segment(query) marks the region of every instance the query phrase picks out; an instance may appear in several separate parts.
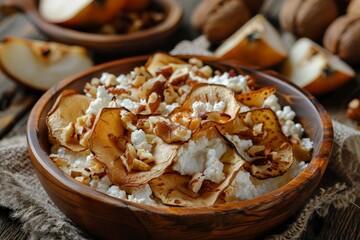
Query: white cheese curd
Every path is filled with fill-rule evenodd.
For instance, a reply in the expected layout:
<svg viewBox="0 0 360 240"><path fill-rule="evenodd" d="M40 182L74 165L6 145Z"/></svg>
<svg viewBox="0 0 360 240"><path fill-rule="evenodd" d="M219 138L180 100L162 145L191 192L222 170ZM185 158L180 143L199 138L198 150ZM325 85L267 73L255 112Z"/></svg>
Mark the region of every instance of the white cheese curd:
<svg viewBox="0 0 360 240"><path fill-rule="evenodd" d="M127 89L126 88L131 86L132 82L132 78L127 76L128 75L122 74L121 74L116 78L117 84L118 82L117 88L123 88Z"/></svg>
<svg viewBox="0 0 360 240"><path fill-rule="evenodd" d="M252 140L248 140L240 139L237 135L233 135L227 134L224 136L235 145L236 149L243 158L247 161L253 161L247 152L248 149L253 146Z"/></svg>
<svg viewBox="0 0 360 240"><path fill-rule="evenodd" d="M206 179L210 180L215 183L219 183L224 180L225 176L225 175L223 172L224 165L219 159L215 150L216 149L210 149L207 154L207 160L205 164L205 168L206 167L204 171L205 179Z"/></svg>
<svg viewBox="0 0 360 240"><path fill-rule="evenodd" d="M277 110L276 113L277 116L280 122L280 123L285 121L288 120L294 120L294 119L296 115L297 114L293 111L292 110L290 106L284 106L283 110Z"/></svg>
<svg viewBox="0 0 360 240"><path fill-rule="evenodd" d="M99 82L107 87L111 86L115 86L117 85L116 76L113 74L109 74L111 73L103 72L99 80L101 81Z"/></svg>
<svg viewBox="0 0 360 240"><path fill-rule="evenodd" d="M190 78L195 81L205 83L211 84L222 85L227 87L235 92L242 92L242 93L251 91L247 84L248 76L244 75L239 75L232 77L231 78L228 72L226 72L221 75L217 75L213 77L207 79L197 76L192 72L190 70Z"/></svg>
<svg viewBox="0 0 360 240"><path fill-rule="evenodd" d="M92 179L90 182L90 187L98 191L105 193L112 184L112 183L108 175L106 175L100 179Z"/></svg>
<svg viewBox="0 0 360 240"><path fill-rule="evenodd" d="M156 110L159 111L162 115L167 116L175 109L175 108L181 106L177 103L167 104L165 102L161 102L158 109Z"/></svg>
<svg viewBox="0 0 360 240"><path fill-rule="evenodd" d="M278 99L275 94L271 95L266 99L265 100L263 104L262 108L269 108L273 110L275 112L282 109L281 108L281 107L279 103L278 104Z"/></svg>
<svg viewBox="0 0 360 240"><path fill-rule="evenodd" d="M240 109L240 113L243 113L252 110L247 106L241 106Z"/></svg>
<svg viewBox="0 0 360 240"><path fill-rule="evenodd" d="M302 138L300 143L302 148L308 151L311 151L313 148L313 141L310 140L310 138Z"/></svg>
<svg viewBox="0 0 360 240"><path fill-rule="evenodd" d="M122 199L126 199L126 193L125 191L120 189L118 186L114 185L113 185L106 190L106 194L107 194L111 196Z"/></svg>
<svg viewBox="0 0 360 240"><path fill-rule="evenodd" d="M152 145L147 142L145 133L143 130L139 129L140 130L135 130L135 131L131 133L131 142L137 151L139 149L144 149L148 151L151 151L152 147Z"/></svg>
<svg viewBox="0 0 360 240"><path fill-rule="evenodd" d="M152 191L149 185L150 184L144 184L132 192L132 194L128 195L128 200L134 202L142 204L153 205L159 205L151 198L152 194Z"/></svg>
<svg viewBox="0 0 360 240"><path fill-rule="evenodd" d="M282 126L282 131L285 136L288 137L290 136L296 138L301 138L303 134L304 130L301 124L295 122L291 120L286 120L284 124Z"/></svg>
<svg viewBox="0 0 360 240"><path fill-rule="evenodd" d="M248 76L242 75L231 77L230 76L228 72L226 72L221 75L217 75L213 77L208 79L207 82L210 84L215 84L227 86L227 87L235 92L240 92L244 93L245 92L249 92L250 90L247 84Z"/></svg>
<svg viewBox="0 0 360 240"><path fill-rule="evenodd" d="M113 98L114 97L113 95L108 93L105 88L104 86L99 86L97 89L97 94L96 99L91 102L88 109L86 110L86 114L96 114L101 111L102 108L107 107Z"/></svg>
<svg viewBox="0 0 360 240"><path fill-rule="evenodd" d="M215 102L214 105L213 105L208 102L195 101L192 105L193 112L191 116L194 117L196 117L202 114L204 114L208 112L212 112L216 111L219 112L223 112L226 106L226 104L225 103L221 101L219 102Z"/></svg>
<svg viewBox="0 0 360 240"><path fill-rule="evenodd" d="M146 101L142 99L141 98L140 102L133 101L127 98L123 99L116 99L116 103L121 107L123 107L127 109L133 113L137 113L138 110L141 105L146 105Z"/></svg>
<svg viewBox="0 0 360 240"><path fill-rule="evenodd" d="M286 184L294 178L307 167L307 163L295 161L291 167L284 175L273 178L269 178L264 180L259 180L251 176L249 172L243 170L239 171L236 177L227 192L228 194L227 198L232 199L236 201L247 200L263 195L276 189L281 187Z"/></svg>
<svg viewBox="0 0 360 240"><path fill-rule="evenodd" d="M221 156L227 151L227 147L223 140L219 138L214 138L209 140L206 136L204 136L196 140L190 140L187 145L183 145L179 150L173 166L173 169L178 172L182 175L189 175L191 176L197 173L203 173L207 169L207 179L214 182L222 178L219 172L222 168L219 163Z"/></svg>
<svg viewBox="0 0 360 240"><path fill-rule="evenodd" d="M58 147L56 151L51 151L54 153L50 154L50 157L56 157L64 159L66 159L69 165L61 167L59 168L67 174L70 175L72 169L83 169L89 166L86 160L89 154L90 153L84 152L73 152L65 148L60 146L61 147Z"/></svg>

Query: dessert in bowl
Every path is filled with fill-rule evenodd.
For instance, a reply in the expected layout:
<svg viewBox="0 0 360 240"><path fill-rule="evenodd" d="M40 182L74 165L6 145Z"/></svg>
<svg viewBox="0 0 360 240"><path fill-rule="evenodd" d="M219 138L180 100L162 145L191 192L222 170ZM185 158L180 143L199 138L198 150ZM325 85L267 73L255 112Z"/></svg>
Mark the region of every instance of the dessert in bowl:
<svg viewBox="0 0 360 240"><path fill-rule="evenodd" d="M164 18L161 22L149 28L134 32L117 34L114 32L113 34L105 33L106 31L98 32L84 31L83 29L79 29L53 23L46 20L41 15L39 11L39 1L35 0L26 1L20 0L10 0L5 3L16 7L23 11L30 21L43 33L55 41L71 45L79 45L87 48L97 53L110 55L119 54L128 54L140 53L159 46L165 42L171 34L175 32L181 21L183 11L179 3L174 0L154 0L150 5L156 5L163 12Z"/></svg>
<svg viewBox="0 0 360 240"><path fill-rule="evenodd" d="M89 232L97 236L113 238L117 236L132 238L196 238L200 237L215 238L239 237L252 238L262 235L296 212L306 201L319 182L328 162L332 146L332 130L330 118L313 97L287 82L268 74L245 69L213 58L186 56L164 61L163 54L156 54L142 67L148 57L140 57L121 60L97 66L87 72L66 80L44 94L32 111L28 127L29 150L40 180L51 198L64 213ZM80 109L74 107L87 96L74 93L68 89L82 90L90 97L95 97L96 91L99 98L87 100L89 105L81 104L80 115L94 114L97 118L92 121L88 136L72 142L75 126L67 123L53 124L70 112L62 107L67 100L74 109L68 108L72 114ZM303 155L295 155L294 147L299 146L299 141L294 141L293 133L287 133L285 124L277 120L290 111L265 102L275 92L281 106L289 105L297 114L296 120L305 130L306 137L313 145L313 149L305 151ZM66 167L72 164L64 160L62 146L79 152L82 147L90 149L94 161L105 165L107 177L103 174L86 173ZM146 94L146 85L160 86L158 82L165 84L168 80L178 94L182 86L188 85L190 77L192 90L187 91L177 107L166 112L167 107L154 106L157 98L168 100L167 105L180 98L169 99L171 94L151 96L163 91L169 91L169 86L162 88L156 87ZM146 101L142 104L125 105L124 99L113 96L131 94L124 87L112 88L120 78L123 85L126 78L142 82L137 95L144 93ZM275 178L285 178L292 167L300 166L301 173L290 176L286 182L266 191L253 192L247 196L241 185L271 180L261 188L277 184ZM205 157L195 154L199 158L205 158L205 167L193 166L190 170L185 166L191 166L189 148L195 151L197 145L206 148ZM137 141L136 136L143 134L145 138L154 132L159 142L153 143L154 137L146 143ZM224 88L224 78L243 83L243 89L237 89L234 84ZM99 179L110 178L106 190L98 189ZM239 148L235 135L246 140L247 148ZM100 101L103 89L112 94L107 102ZM184 68L192 69L184 78ZM150 77L138 79L139 75ZM242 128L241 133L233 131ZM300 164L302 159L308 162ZM156 127L148 129L152 124ZM202 79L208 80L208 85Z"/></svg>

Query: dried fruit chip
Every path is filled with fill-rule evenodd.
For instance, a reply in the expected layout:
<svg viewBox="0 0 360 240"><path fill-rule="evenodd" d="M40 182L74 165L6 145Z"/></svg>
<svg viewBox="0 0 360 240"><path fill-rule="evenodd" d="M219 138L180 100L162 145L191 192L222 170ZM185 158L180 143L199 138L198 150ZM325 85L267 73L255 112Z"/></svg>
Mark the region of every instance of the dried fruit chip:
<svg viewBox="0 0 360 240"><path fill-rule="evenodd" d="M183 176L177 173L167 173L157 178L150 181L149 183L155 196L161 200L163 204L170 205L193 207L200 207L213 205L219 196L230 184L244 162L230 147L220 160L224 163L224 167L223 171L226 177L225 180L218 184L207 180L204 181L200 190L196 193L189 189L188 185L192 178L191 176Z"/></svg>
<svg viewBox="0 0 360 240"><path fill-rule="evenodd" d="M223 135L230 134L230 135L234 134L238 135L240 139L251 139L254 145L263 146L265 147L263 157L256 157L256 160L252 161L248 161L244 164L244 168L250 172L254 176L259 179L264 179L279 176L286 172L292 164L294 159L292 149L287 137L282 133L280 124L274 112L270 109L254 109L249 112L243 113L239 113L236 119L222 126L217 126ZM259 134L254 134L253 127L259 124L262 124L262 132ZM238 127L242 127L245 131L238 131ZM231 144L236 148L236 143ZM242 151L237 150L237 154Z"/></svg>
<svg viewBox="0 0 360 240"><path fill-rule="evenodd" d="M149 182L155 196L159 198L164 204L170 205L194 207L199 207L213 205L219 196L230 184L245 161L239 156L235 152L232 148L228 148L220 160L224 164L223 171L225 179L219 183L215 183L205 179L200 189L196 193L189 187L189 183L193 180L192 176L182 175L178 173L167 173ZM192 139L198 139L205 136L209 139L217 137L221 137L214 127L210 127L205 129L201 129L194 134Z"/></svg>
<svg viewBox="0 0 360 240"><path fill-rule="evenodd" d="M257 107L259 108L263 106L264 102L268 97L276 92L276 88L274 87L265 87L260 89L246 93L240 94L235 95L236 99L243 103L244 104L250 107Z"/></svg>
<svg viewBox="0 0 360 240"><path fill-rule="evenodd" d="M187 96L182 106L174 110L169 117L172 119L179 117L176 115L180 115L184 112L184 116L187 116L189 112L194 112L193 104L197 102L201 102L205 104L210 104L214 108L215 104L223 103L223 109L221 109L221 112L214 109L212 111L201 113L200 116L193 116L193 118L200 117L206 121L215 121L219 123L227 122L236 117L236 115L240 107L240 103L235 99L233 91L223 86L215 85L199 84L194 86L190 92ZM218 112L221 114L209 114L212 112Z"/></svg>
<svg viewBox="0 0 360 240"><path fill-rule="evenodd" d="M84 115L92 99L84 95L80 94L74 90L65 90L57 99L54 105L48 114L46 121L49 133L50 140L68 148L73 151L77 152L85 150L85 147L79 144L79 140L75 135L75 130L74 128L77 118ZM69 131L64 135L65 131ZM72 136L67 135L69 134Z"/></svg>
<svg viewBox="0 0 360 240"><path fill-rule="evenodd" d="M157 74L155 73L159 72L159 69L170 64L170 63L179 64L186 64L186 62L180 59L169 55L165 53L157 53L150 56L150 57L146 63L145 66L146 69L151 75L155 77Z"/></svg>
<svg viewBox="0 0 360 240"><path fill-rule="evenodd" d="M98 115L96 119L92 130L92 134L89 140L89 147L98 160L104 163L107 167L109 172L109 176L112 182L120 186L129 187L135 187L148 182L150 180L158 177L164 173L167 167L171 164L173 159L176 155L179 145L173 144L167 144L158 139L155 140L155 144L152 151L154 161L148 164L151 166L150 171L144 164L149 165L144 162L140 163L136 161L131 162L133 168L132 171L128 172L120 157L124 154L125 151L117 146L117 141L113 141L112 139L122 138L122 136L127 135L127 131L120 122L120 112L125 108L104 108Z"/></svg>

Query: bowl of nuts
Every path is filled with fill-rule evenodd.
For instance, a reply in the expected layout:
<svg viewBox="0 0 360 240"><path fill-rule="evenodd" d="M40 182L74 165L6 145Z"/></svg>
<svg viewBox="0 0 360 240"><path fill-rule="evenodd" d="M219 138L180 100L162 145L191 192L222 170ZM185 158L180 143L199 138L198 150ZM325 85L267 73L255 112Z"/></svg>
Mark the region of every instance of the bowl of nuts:
<svg viewBox="0 0 360 240"><path fill-rule="evenodd" d="M176 30L180 23L182 16L182 8L176 0L138 0L134 1L120 0L116 0L100 1L96 0L63 2L64 1L43 0L37 1L10 0L5 3L17 7L22 10L32 23L40 29L45 34L56 41L72 45L80 45L101 54L134 54L143 52L152 49L163 44L172 33Z"/></svg>
<svg viewBox="0 0 360 240"><path fill-rule="evenodd" d="M28 120L27 137L30 156L39 179L50 198L66 215L86 231L99 238L153 238L158 239L233 238L252 239L265 236L269 231L293 216L307 201L319 183L329 160L333 143L333 132L330 117L314 97L272 72L259 72L210 57L198 56L171 56L165 53L157 53L151 56L134 57L115 61L96 66L85 72L62 81L44 94L34 107Z"/></svg>

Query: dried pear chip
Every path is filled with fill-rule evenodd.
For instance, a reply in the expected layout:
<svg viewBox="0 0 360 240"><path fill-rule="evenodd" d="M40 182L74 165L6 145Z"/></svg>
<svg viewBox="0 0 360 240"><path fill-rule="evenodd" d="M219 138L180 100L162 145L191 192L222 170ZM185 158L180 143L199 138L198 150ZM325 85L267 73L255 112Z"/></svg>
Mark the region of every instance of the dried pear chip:
<svg viewBox="0 0 360 240"><path fill-rule="evenodd" d="M75 135L75 130L74 128L77 118L83 116L90 104L93 99L79 93L74 90L64 90L59 96L51 110L48 113L46 121L48 129L52 142L55 142L76 152L82 151L86 148L84 146L80 145L79 141ZM67 136L70 134L72 136Z"/></svg>
<svg viewBox="0 0 360 240"><path fill-rule="evenodd" d="M221 156L220 160L224 166L223 169L224 179L217 183L208 180L204 180L199 190L195 193L191 187L191 183L193 180L193 176L181 175L177 172L165 174L149 182L150 185L153 191L154 196L158 197L164 204L170 205L194 207L208 206L213 205L222 191L228 187L245 161L239 156L235 152L232 148L227 147L225 153ZM209 127L204 129L200 129L193 134L192 140L200 139L205 136L208 140L215 138L222 138L214 127ZM186 146L187 142L182 146Z"/></svg>
<svg viewBox="0 0 360 240"><path fill-rule="evenodd" d="M185 64L187 63L179 58L175 57L165 53L155 53L149 58L145 65L146 70L154 77L156 76L156 74L159 70L161 68L170 64L170 63L177 64Z"/></svg>
<svg viewBox="0 0 360 240"><path fill-rule="evenodd" d="M167 144L158 139L155 140L154 146L152 152L154 159L154 161L148 164L151 166L150 171L144 164L140 165L137 161L131 164L138 167L129 172L127 170L120 157L124 154L124 150L117 146L118 142L112 140L121 138L123 136L128 135L126 130L120 122L120 112L125 108L105 108L97 115L89 141L89 148L96 157L99 160L107 166L109 172L109 176L112 182L120 186L129 187L136 187L162 175L165 171L167 167L171 164L173 159L176 155L179 145L173 144Z"/></svg>
<svg viewBox="0 0 360 240"><path fill-rule="evenodd" d="M259 108L263 106L264 102L268 97L276 92L276 88L271 86L269 87L264 87L257 90L245 93L235 95L236 99L246 105L250 107L255 107Z"/></svg>
<svg viewBox="0 0 360 240"><path fill-rule="evenodd" d="M190 112L194 112L193 104L197 102L205 104L210 104L213 109L210 111L202 113L198 116L193 116L193 118L200 117L205 121L215 121L219 123L227 122L235 118L238 111L241 106L239 102L235 98L233 91L223 86L203 84L195 85L187 96L186 99L181 107L175 109L169 116L172 120L177 115L183 112L186 116ZM216 109L215 105L222 102L223 106L221 110ZM208 114L212 112L218 112L221 114Z"/></svg>
<svg viewBox="0 0 360 240"><path fill-rule="evenodd" d="M181 175L178 173L167 173L150 181L149 183L155 197L159 198L163 204L170 205L192 207L199 207L210 206L214 204L222 192L229 186L244 162L230 147L222 157L221 160L224 165L223 171L226 179L219 183L214 183L208 180L204 181L198 193L194 193L188 186L189 182L192 180L192 176Z"/></svg>
<svg viewBox="0 0 360 240"><path fill-rule="evenodd" d="M280 124L275 113L270 109L267 108L263 109L255 109L245 113L239 113L237 117L232 122L217 127L224 136L227 134L239 136L240 139L251 139L254 146L255 145L265 147L264 155L262 158L257 157L255 161L248 161L244 164L244 168L250 172L254 176L259 179L264 179L279 176L286 172L290 167L294 160L292 149L287 137L282 133ZM262 124L262 134L254 134L253 127L258 124ZM248 127L243 131L237 131L238 125L239 125ZM236 144L233 142L232 146L236 148ZM238 155L241 151L237 149Z"/></svg>

